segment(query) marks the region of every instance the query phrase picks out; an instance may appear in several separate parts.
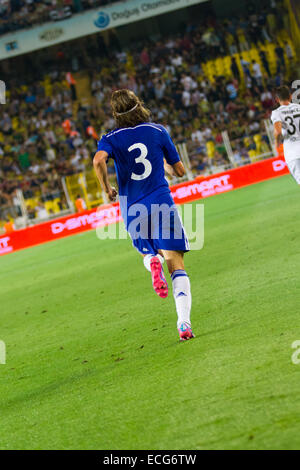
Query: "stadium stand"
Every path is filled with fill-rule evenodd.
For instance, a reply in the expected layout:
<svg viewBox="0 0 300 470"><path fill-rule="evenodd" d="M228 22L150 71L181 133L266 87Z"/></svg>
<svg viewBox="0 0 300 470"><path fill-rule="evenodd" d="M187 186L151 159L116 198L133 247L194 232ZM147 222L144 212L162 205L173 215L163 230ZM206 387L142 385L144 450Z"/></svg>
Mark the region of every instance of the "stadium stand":
<svg viewBox="0 0 300 470"><path fill-rule="evenodd" d="M37 80L27 74L26 79L11 79L7 97L8 105L0 110L0 199L2 221L9 214L13 217L20 215L21 209L16 197L16 190L21 189L25 199L29 217L37 217L42 205L50 216L68 207L62 185L62 178L78 174L90 176L91 159L95 151L98 136L115 126L110 114L109 100L112 89L128 87L141 96L152 111L154 120L164 124L177 144L186 143L193 173L206 174L234 165L243 164L271 154L271 147L264 123L274 105L271 90L291 77L296 60L292 42L284 26L288 19L285 14L276 16L271 8L252 12L251 16L227 19L210 16L196 24L190 23L179 33L160 37L154 42L148 39L124 49L115 41L102 50L101 57L97 52L97 38L82 38L80 62L71 74L61 66L59 55ZM229 161L222 134L225 130L228 134L232 143L233 160ZM93 199L98 203L103 200L100 191L95 184ZM85 198L89 208L89 196L83 183L80 196ZM75 184L76 176L68 186L74 186L74 200L78 197L78 188ZM81 2L84 7L94 6L96 2ZM65 45L65 59L71 46ZM111 178L115 170L110 166ZM33 2L36 8L40 2Z"/></svg>
<svg viewBox="0 0 300 470"><path fill-rule="evenodd" d="M78 14L85 10L98 7L101 7L118 0L43 0L1 0L0 5L0 35L10 32L26 28L29 28L35 25L44 23L48 21L58 21L68 19L74 14Z"/></svg>

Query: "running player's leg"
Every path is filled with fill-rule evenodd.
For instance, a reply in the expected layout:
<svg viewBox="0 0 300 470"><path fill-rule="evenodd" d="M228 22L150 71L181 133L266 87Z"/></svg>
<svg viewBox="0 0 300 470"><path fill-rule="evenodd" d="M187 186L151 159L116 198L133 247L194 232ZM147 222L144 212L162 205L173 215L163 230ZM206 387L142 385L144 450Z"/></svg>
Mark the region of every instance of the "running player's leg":
<svg viewBox="0 0 300 470"><path fill-rule="evenodd" d="M159 252L164 258L167 264L167 265L170 275L176 270L184 270L184 252L180 251L166 250L159 250Z"/></svg>
<svg viewBox="0 0 300 470"><path fill-rule="evenodd" d="M296 159L288 163L287 164L289 170L291 174L299 186L300 184L300 158L298 159Z"/></svg>
<svg viewBox="0 0 300 470"><path fill-rule="evenodd" d="M191 290L189 278L184 268L184 252L180 251L161 250L161 252L164 257L168 267L169 272L171 276L173 289L173 294L175 302L178 319L177 325L181 341L182 340L186 340L194 337L191 327L190 315L191 309Z"/></svg>
<svg viewBox="0 0 300 470"><path fill-rule="evenodd" d="M168 285L164 273L163 266L164 257L159 254L148 254L144 256L144 265L147 270L151 273L152 280L152 284L156 294L162 298L166 298L168 295Z"/></svg>
<svg viewBox="0 0 300 470"><path fill-rule="evenodd" d="M139 219L139 231L136 230L136 224L131 223L134 219L134 217L128 218L128 232L132 240L133 245L143 257L144 265L147 270L151 273L152 283L154 290L159 297L164 298L168 297L168 285L164 275L163 264L164 258L158 254L158 251L151 238L151 231L149 234L149 229L151 221L151 215L147 216L142 219Z"/></svg>

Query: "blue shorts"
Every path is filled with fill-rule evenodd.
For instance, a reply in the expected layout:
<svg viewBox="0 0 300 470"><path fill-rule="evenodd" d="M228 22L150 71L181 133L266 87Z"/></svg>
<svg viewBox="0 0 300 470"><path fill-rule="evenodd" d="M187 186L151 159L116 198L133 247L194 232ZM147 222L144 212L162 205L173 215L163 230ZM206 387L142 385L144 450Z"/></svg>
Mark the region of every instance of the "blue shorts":
<svg viewBox="0 0 300 470"><path fill-rule="evenodd" d="M169 191L165 190L155 191L145 198L127 208L127 213L126 228L132 240L134 247L142 254L157 254L159 250L164 250L181 251L185 252L189 251L189 245L180 216L171 195Z"/></svg>

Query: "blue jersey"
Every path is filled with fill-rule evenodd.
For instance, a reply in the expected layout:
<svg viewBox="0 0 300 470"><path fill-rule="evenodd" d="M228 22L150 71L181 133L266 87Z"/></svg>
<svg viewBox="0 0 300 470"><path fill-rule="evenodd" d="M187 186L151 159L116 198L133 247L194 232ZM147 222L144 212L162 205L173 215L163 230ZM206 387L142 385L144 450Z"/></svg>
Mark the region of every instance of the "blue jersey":
<svg viewBox="0 0 300 470"><path fill-rule="evenodd" d="M151 193L155 192L161 188L162 192L169 192L168 182L165 178L164 165L164 157L171 166L180 160L177 150L165 128L160 124L146 122L133 127L122 128L114 130L103 136L98 143L98 151L105 151L114 161L119 188L119 195L127 197L127 207L137 202L147 198Z"/></svg>

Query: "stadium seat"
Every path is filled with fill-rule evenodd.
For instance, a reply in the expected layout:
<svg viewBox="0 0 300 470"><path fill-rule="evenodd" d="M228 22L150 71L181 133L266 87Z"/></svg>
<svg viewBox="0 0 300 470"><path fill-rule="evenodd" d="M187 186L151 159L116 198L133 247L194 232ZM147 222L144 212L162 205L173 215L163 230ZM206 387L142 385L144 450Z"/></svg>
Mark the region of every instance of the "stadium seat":
<svg viewBox="0 0 300 470"><path fill-rule="evenodd" d="M245 137L244 140L244 144L247 149L250 145L250 141L249 137Z"/></svg>
<svg viewBox="0 0 300 470"><path fill-rule="evenodd" d="M271 73L274 74L276 73L276 68L277 60L275 52L275 48L274 44L267 43L265 44L265 48L268 58L268 59L270 66Z"/></svg>
<svg viewBox="0 0 300 470"><path fill-rule="evenodd" d="M256 150L249 150L248 152L251 162L253 162L257 161L257 157Z"/></svg>
<svg viewBox="0 0 300 470"><path fill-rule="evenodd" d="M54 205L52 200L48 201L47 200L44 204L46 209L49 213L54 212Z"/></svg>
<svg viewBox="0 0 300 470"><path fill-rule="evenodd" d="M260 134L255 134L253 138L256 145L256 155L260 155L262 153L261 149L262 145L262 138Z"/></svg>
<svg viewBox="0 0 300 470"><path fill-rule="evenodd" d="M61 201L60 198L55 198L53 201L53 209L54 213L59 213L61 211L60 206Z"/></svg>
<svg viewBox="0 0 300 470"><path fill-rule="evenodd" d="M17 116L14 116L12 119L12 126L13 130L16 130L17 129L19 124L19 120Z"/></svg>
<svg viewBox="0 0 300 470"><path fill-rule="evenodd" d="M36 206L37 202L36 199L32 198L28 199L26 199L25 202L27 207L31 209L32 209Z"/></svg>

